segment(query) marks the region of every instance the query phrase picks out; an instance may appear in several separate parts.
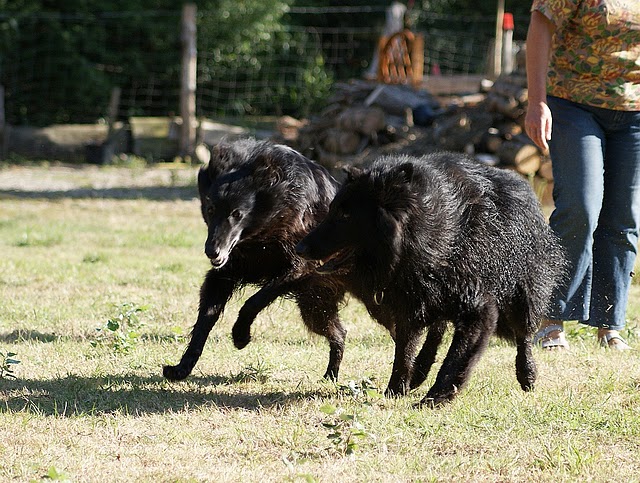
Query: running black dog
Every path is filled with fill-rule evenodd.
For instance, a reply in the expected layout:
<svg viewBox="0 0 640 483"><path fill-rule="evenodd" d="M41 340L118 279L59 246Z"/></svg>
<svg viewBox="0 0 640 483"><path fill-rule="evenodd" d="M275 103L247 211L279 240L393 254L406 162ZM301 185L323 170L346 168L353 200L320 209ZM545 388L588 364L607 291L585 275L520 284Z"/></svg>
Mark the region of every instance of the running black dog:
<svg viewBox="0 0 640 483"><path fill-rule="evenodd" d="M248 299L240 310L233 332L234 344L241 349L250 342L250 325L259 312L280 296L287 295L295 298L305 325L312 331L327 338L330 346L329 364L323 377L336 380L343 354L346 332L338 317L338 307L344 296L344 290L329 277L324 277L315 272L315 263L304 260L295 253L295 246L327 213L329 205L337 190L337 183L324 168L285 146L251 140L244 140L216 146L208 165L201 168L198 178L202 214L208 227L205 252L212 265L201 287L199 311L187 348L178 366L164 366L163 373L167 379L181 380L189 375L200 357L208 336L231 296L236 290L247 285L260 286L259 290Z"/></svg>
<svg viewBox="0 0 640 483"><path fill-rule="evenodd" d="M366 172L353 168L332 203L327 218L299 243L296 250L305 258L324 261L322 272L346 271L346 288L364 303L371 315L388 328L395 327L395 359L386 394L404 394L424 381L434 360L448 321L453 322L454 332L452 342L435 382L421 403L436 405L451 400L464 385L474 364L479 358L493 333L517 344L516 375L523 390L532 390L536 377L536 368L531 349L532 338L547 307L547 301L563 272L564 262L563 251L545 221L536 198L528 183L520 176L502 169L486 167L458 154L435 153L420 158L388 157L377 160ZM415 358L420 333L428 329L423 347Z"/></svg>

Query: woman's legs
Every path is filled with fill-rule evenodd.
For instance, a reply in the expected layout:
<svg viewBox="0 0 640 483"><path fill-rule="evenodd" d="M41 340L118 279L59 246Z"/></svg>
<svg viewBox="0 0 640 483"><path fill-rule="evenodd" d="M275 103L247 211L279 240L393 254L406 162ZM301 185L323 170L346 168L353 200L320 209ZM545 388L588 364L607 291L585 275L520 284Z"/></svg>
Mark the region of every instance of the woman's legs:
<svg viewBox="0 0 640 483"><path fill-rule="evenodd" d="M542 327L564 320L575 320L599 328L598 337L611 347L628 348L617 332L624 327L628 296L636 256L640 221L640 113L607 110L582 106L552 97L549 102L553 117L553 130L550 148L554 171L554 199L557 207L551 218L551 226L560 237L568 253L571 270L567 283L558 290L552 302L549 319ZM558 341L561 334L548 332L550 338Z"/></svg>
<svg viewBox="0 0 640 483"><path fill-rule="evenodd" d="M590 316L584 323L604 329L619 330L624 327L628 298L637 251L640 216L640 113L605 111L606 125L606 144L604 170L604 199L596 231L594 235L593 254L593 281Z"/></svg>
<svg viewBox="0 0 640 483"><path fill-rule="evenodd" d="M550 142L550 152L553 164L555 209L551 216L550 225L559 237L566 250L570 268L570 275L555 293L550 307L549 318L557 321L570 320L588 320L591 306L591 296L593 277L593 241L600 214L604 192L604 160L605 146L604 133L593 114L566 100L550 97L548 102L553 118L552 138Z"/></svg>

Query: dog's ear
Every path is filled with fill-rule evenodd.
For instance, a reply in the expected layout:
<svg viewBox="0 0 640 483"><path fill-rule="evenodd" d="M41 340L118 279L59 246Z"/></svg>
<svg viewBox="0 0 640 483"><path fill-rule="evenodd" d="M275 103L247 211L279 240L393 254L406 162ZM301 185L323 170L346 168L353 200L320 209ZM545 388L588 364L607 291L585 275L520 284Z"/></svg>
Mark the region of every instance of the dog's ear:
<svg viewBox="0 0 640 483"><path fill-rule="evenodd" d="M347 181L352 181L363 174L363 170L355 166L347 165L343 167L343 171L346 173L347 177Z"/></svg>
<svg viewBox="0 0 640 483"><path fill-rule="evenodd" d="M397 183L403 184L411 182L413 178L414 174L414 164L407 162L393 168L391 172L393 180Z"/></svg>
<svg viewBox="0 0 640 483"><path fill-rule="evenodd" d="M253 162L253 171L254 177L262 182L267 186L272 186L276 184L284 178L281 167L275 158L273 152L263 152L256 156Z"/></svg>
<svg viewBox="0 0 640 483"><path fill-rule="evenodd" d="M201 203L201 212L203 217L206 223L205 208L205 199L213 182L209 174L208 166L202 166L198 173L198 177L197 182L199 195Z"/></svg>
<svg viewBox="0 0 640 483"><path fill-rule="evenodd" d="M211 165L209 164L201 167L198 173L197 182L199 194L202 202L204 201L204 197L208 192L213 182L213 178L211 177L210 170Z"/></svg>
<svg viewBox="0 0 640 483"><path fill-rule="evenodd" d="M221 174L229 170L230 163L236 154L231 145L221 142L216 145L212 148L208 165L208 170L209 176L212 181L216 179Z"/></svg>

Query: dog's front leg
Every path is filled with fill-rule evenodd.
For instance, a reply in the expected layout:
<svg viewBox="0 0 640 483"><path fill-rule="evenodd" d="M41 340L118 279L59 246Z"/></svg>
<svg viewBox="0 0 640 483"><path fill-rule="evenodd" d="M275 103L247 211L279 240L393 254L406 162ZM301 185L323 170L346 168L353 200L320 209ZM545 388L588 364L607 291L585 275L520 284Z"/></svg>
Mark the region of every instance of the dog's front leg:
<svg viewBox="0 0 640 483"><path fill-rule="evenodd" d="M419 338L420 330L409 327L403 327L396 324L395 349L395 353L392 371L389 383L385 391L385 396L402 396L409 392L413 369L413 364L414 356Z"/></svg>
<svg viewBox="0 0 640 483"><path fill-rule="evenodd" d="M211 330L219 318L225 306L232 294L237 283L223 272L212 269L207 274L200 291L200 300L198 318L192 330L189 344L178 365L172 366L163 366L163 376L170 380L181 380L190 375L201 355L206 341Z"/></svg>
<svg viewBox="0 0 640 483"><path fill-rule="evenodd" d="M437 350L443 338L446 328L446 321L440 321L429 326L428 331L423 346L415 360L413 366L413 371L410 383L410 389L414 389L420 386L426 378L435 360L437 354Z"/></svg>
<svg viewBox="0 0 640 483"><path fill-rule="evenodd" d="M243 349L251 341L251 326L258 314L280 296L289 292L293 281L288 281L284 276L271 282L260 289L249 298L244 304L238 313L238 317L232 329L232 334L234 345L239 349Z"/></svg>
<svg viewBox="0 0 640 483"><path fill-rule="evenodd" d="M491 303L479 308L477 312L468 313L454 321L455 332L447 354L439 371L435 382L421 402L422 404L434 407L446 403L454 398L467 381L473 366L477 361L485 349L491 336L495 332L498 316L498 310L495 304Z"/></svg>

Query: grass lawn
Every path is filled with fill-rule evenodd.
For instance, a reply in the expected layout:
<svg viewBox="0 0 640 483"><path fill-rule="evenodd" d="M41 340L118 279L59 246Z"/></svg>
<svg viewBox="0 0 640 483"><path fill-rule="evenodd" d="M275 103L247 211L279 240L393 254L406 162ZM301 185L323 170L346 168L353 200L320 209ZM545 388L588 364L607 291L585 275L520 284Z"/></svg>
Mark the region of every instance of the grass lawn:
<svg viewBox="0 0 640 483"><path fill-rule="evenodd" d="M597 349L593 331L571 323L567 326L572 347L569 353L534 351L540 371L535 392L524 394L515 380L515 349L495 339L475 369L468 386L451 405L435 410L414 407L432 382L438 364L424 385L404 399L381 398L391 367L394 346L387 333L375 324L358 302L348 300L341 313L349 332L339 383L321 380L328 358L327 342L306 332L293 304L278 300L257 318L250 346L240 352L234 348L229 334L236 313L250 289L234 298L210 336L205 351L191 378L174 384L161 378L161 365L179 361L196 314L199 287L209 263L202 253L205 233L191 171L150 180L146 173L117 170L118 186L104 185L96 190L90 174L103 177L109 168L65 172L65 182L81 184L48 191L3 188L2 178L16 173L6 166L0 170L0 428L0 481L149 482L247 482L316 481L320 482L511 481L640 481L637 464L640 459L640 285L633 286L626 337L638 350L626 354ZM47 178L55 185L55 169L33 168L21 177ZM144 178L146 185L140 189L135 180Z"/></svg>

